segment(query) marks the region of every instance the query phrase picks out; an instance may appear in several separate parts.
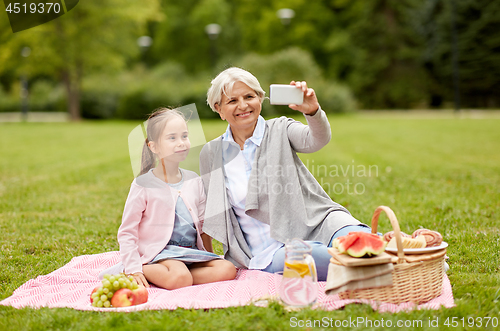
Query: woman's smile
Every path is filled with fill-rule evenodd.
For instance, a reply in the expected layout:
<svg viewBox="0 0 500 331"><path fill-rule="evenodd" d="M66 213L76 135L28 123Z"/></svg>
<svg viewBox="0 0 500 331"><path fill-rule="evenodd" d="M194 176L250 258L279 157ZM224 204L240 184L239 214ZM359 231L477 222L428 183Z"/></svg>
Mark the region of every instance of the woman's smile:
<svg viewBox="0 0 500 331"><path fill-rule="evenodd" d="M240 117L244 118L242 117L247 117L254 111L249 111L247 112L241 113L236 115L236 116Z"/></svg>

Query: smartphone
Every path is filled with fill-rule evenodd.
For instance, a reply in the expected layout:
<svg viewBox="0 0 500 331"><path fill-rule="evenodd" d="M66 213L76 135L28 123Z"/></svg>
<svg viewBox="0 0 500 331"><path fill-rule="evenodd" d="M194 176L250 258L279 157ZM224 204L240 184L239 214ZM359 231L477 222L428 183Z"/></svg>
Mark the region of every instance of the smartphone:
<svg viewBox="0 0 500 331"><path fill-rule="evenodd" d="M270 103L274 105L284 105L295 104L299 105L303 103L303 93L302 89L292 85L272 84L270 87Z"/></svg>

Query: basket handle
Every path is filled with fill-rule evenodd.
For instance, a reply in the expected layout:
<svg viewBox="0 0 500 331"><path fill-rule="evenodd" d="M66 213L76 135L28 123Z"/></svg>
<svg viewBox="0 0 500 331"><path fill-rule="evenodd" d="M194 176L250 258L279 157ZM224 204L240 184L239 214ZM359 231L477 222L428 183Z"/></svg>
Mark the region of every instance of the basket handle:
<svg viewBox="0 0 500 331"><path fill-rule="evenodd" d="M402 238L400 229L398 221L393 211L389 207L385 206L380 206L376 208L376 209L372 217L371 223L372 233L377 234L378 220L380 214L383 210L387 214L395 234L397 249L398 260L397 263L404 263L405 261L403 249Z"/></svg>

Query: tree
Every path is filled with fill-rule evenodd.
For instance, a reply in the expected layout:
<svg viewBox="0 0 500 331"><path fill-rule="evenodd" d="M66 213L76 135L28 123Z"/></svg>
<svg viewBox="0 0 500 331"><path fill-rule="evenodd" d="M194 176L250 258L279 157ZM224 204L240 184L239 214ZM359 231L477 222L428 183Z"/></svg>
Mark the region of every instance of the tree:
<svg viewBox="0 0 500 331"><path fill-rule="evenodd" d="M310 51L328 79L335 80L348 84L353 90L357 98L365 108L409 108L426 101L428 95L427 84L428 79L420 57L423 40L413 28L410 15L412 9L420 4L421 0L355 0L351 1L339 0L310 1L304 0L287 1L275 0L245 0L238 3L235 13L241 31L242 50L269 54L290 46L294 46ZM295 16L289 24L282 24L277 15L277 11L285 7L295 10Z"/></svg>
<svg viewBox="0 0 500 331"><path fill-rule="evenodd" d="M0 51L0 73L7 72L13 68L17 68L17 73L28 72L32 75L43 74L62 80L66 89L67 94L68 110L73 120L78 120L80 116L80 86L83 75L93 71L100 71L104 70L113 71L124 67L128 61L136 56L139 50L135 40L146 32L146 23L151 20L157 20L161 19L158 0L143 0L139 2L131 0L103 0L101 1L82 1L72 10L60 18L34 28L13 34L6 31L7 24L0 25L0 40L2 44ZM32 51L28 59L23 59L19 56L21 49L26 46L30 47Z"/></svg>
<svg viewBox="0 0 500 331"><path fill-rule="evenodd" d="M356 98L360 101L364 108L412 108L427 101L429 92L427 88L428 79L427 74L422 65L421 54L423 47L423 40L415 30L413 25L412 10L420 5L421 0L376 0L370 1L356 0L351 2L341 1L335 1L338 20L341 26L337 31L332 31L331 35L326 43L331 55L331 60L328 64L328 69L329 74L337 77L348 84L354 91Z"/></svg>
<svg viewBox="0 0 500 331"><path fill-rule="evenodd" d="M242 0L234 3L224 0L190 0L179 2L163 0L165 13L170 18L157 26L155 39L161 40L152 47L157 60L170 59L183 64L189 72L209 69L209 41L203 31L205 24L218 23L223 27L217 43L219 63L217 71L239 62L241 57L249 53L269 55L291 47L297 47L311 53L326 78L348 84L365 107L389 108L409 108L428 99L427 74L422 65L420 55L423 39L413 28L410 18L411 10L420 4L421 0L380 0L366 1L324 0L320 1L298 0L291 1L275 0ZM289 8L295 11L295 15L288 24L284 24L277 15L278 9Z"/></svg>
<svg viewBox="0 0 500 331"><path fill-rule="evenodd" d="M154 25L154 42L151 52L154 64L168 61L182 64L189 73L198 73L202 71L209 71L211 65L210 42L214 43L217 50L217 59L231 53L238 53L238 49L235 45L238 31L234 29L234 24L231 20L233 8L235 5L226 0L190 0L178 1L162 0L162 10L167 19ZM205 31L206 24L218 23L222 28L221 32L216 40L210 41Z"/></svg>
<svg viewBox="0 0 500 331"><path fill-rule="evenodd" d="M422 55L425 67L432 78L434 102L438 105L444 100L452 98L452 80L453 72L452 59L453 55L451 17L454 2L456 9L456 28L458 36L458 48L460 88L462 104L468 107L499 107L500 99L498 92L500 88L500 38L498 38L498 32L500 28L500 1L482 0L451 0L445 1L429 0L416 11L418 18L418 31L425 41L425 46Z"/></svg>

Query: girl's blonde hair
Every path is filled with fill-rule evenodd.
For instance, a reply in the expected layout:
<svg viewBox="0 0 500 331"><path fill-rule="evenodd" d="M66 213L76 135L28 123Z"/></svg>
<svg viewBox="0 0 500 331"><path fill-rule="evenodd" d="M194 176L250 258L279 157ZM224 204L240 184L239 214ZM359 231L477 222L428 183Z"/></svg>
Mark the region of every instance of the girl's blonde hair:
<svg viewBox="0 0 500 331"><path fill-rule="evenodd" d="M207 93L207 103L214 112L217 112L215 105L220 104L223 92L227 97L231 92L233 87L236 82L241 82L245 84L255 91L262 103L265 97L265 93L256 77L246 70L236 67L231 67L221 72L211 82L211 86Z"/></svg>
<svg viewBox="0 0 500 331"><path fill-rule="evenodd" d="M147 121L146 132L147 138L146 138L143 146L141 162L141 170L139 175L143 175L156 166L157 157L151 150L147 144L151 141L156 143L160 137L169 119L175 116L182 118L185 122L186 120L182 112L174 109L164 108L158 108L150 115Z"/></svg>

